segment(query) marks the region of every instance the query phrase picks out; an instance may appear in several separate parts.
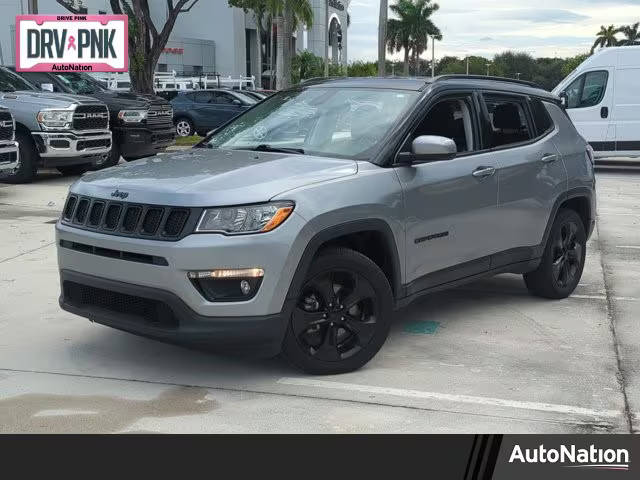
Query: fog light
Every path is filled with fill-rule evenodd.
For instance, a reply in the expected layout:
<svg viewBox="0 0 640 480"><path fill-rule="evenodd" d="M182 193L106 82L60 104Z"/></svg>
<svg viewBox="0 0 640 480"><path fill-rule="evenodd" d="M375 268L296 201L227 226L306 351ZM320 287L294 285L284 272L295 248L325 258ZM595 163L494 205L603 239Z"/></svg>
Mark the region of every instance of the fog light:
<svg viewBox="0 0 640 480"><path fill-rule="evenodd" d="M260 268L249 268L247 269L222 269L207 271L196 271L188 273L188 277L192 279L198 279L215 278L219 279L232 278L260 278L264 276L264 270Z"/></svg>
<svg viewBox="0 0 640 480"><path fill-rule="evenodd" d="M260 268L249 268L247 269L223 269L208 271L188 272L188 277L205 299L211 302L222 302L245 301L249 300L255 296L261 284L264 274L264 270Z"/></svg>

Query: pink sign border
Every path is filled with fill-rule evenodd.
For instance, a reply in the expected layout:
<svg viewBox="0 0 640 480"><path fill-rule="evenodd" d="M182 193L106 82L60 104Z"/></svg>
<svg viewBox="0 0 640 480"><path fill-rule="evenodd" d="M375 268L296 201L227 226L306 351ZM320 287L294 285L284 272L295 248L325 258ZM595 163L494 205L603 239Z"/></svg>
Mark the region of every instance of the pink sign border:
<svg viewBox="0 0 640 480"><path fill-rule="evenodd" d="M93 72L128 72L129 68L128 35L128 16L111 14L107 15L16 15L16 32L15 36L16 50L16 71L49 72L53 72L52 65L68 65L91 66ZM82 21L99 22L103 25L107 25L110 21L124 21L125 29L125 59L123 68L114 68L105 63L66 63L62 62L46 63L40 63L30 68L21 68L20 63L20 37L21 21L35 21L39 26L48 21L71 22ZM63 17L73 17L70 19ZM82 20L78 19L82 16Z"/></svg>

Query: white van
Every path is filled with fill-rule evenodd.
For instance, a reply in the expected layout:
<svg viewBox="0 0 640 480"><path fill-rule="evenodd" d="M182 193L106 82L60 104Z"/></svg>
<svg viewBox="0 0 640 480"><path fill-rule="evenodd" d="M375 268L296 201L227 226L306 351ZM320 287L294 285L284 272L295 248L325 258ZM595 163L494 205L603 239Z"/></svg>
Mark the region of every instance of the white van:
<svg viewBox="0 0 640 480"><path fill-rule="evenodd" d="M567 111L580 133L591 145L595 151L597 158L612 157L640 157L640 46L606 47L587 59L555 88L553 93L563 97L567 107Z"/></svg>

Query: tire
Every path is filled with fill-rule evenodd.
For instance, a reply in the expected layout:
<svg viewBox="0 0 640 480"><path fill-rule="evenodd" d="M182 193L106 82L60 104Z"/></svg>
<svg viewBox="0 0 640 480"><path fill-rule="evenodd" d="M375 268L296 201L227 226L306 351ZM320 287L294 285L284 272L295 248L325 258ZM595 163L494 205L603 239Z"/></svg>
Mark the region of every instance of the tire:
<svg viewBox="0 0 640 480"><path fill-rule="evenodd" d="M80 165L76 165L62 166L56 168L62 175L68 176L81 175L88 171L92 168L92 164L82 164Z"/></svg>
<svg viewBox="0 0 640 480"><path fill-rule="evenodd" d="M535 271L525 274L524 278L527 288L533 295L550 299L564 299L571 295L579 283L583 272L586 255L586 234L584 225L579 215L573 210L562 209L558 213L551 230L540 265Z"/></svg>
<svg viewBox="0 0 640 480"><path fill-rule="evenodd" d="M35 144L30 134L18 131L16 134L16 139L19 143L19 162L18 167L14 173L2 180L3 182L15 184L31 183L36 175L39 156L36 150Z"/></svg>
<svg viewBox="0 0 640 480"><path fill-rule="evenodd" d="M120 150L118 146L114 143L111 150L104 160L98 162L89 168L89 170L100 170L114 166L118 164L120 159Z"/></svg>
<svg viewBox="0 0 640 480"><path fill-rule="evenodd" d="M195 129L194 125L192 121L185 117L180 117L175 122L176 132L177 136L182 137L187 137L191 136L195 134Z"/></svg>
<svg viewBox="0 0 640 480"><path fill-rule="evenodd" d="M371 259L355 251L343 248L325 250L313 261L300 292L300 296L292 313L283 344L282 354L293 365L309 374L322 375L346 373L359 369L371 360L381 348L388 336L393 314L393 294L386 276Z"/></svg>

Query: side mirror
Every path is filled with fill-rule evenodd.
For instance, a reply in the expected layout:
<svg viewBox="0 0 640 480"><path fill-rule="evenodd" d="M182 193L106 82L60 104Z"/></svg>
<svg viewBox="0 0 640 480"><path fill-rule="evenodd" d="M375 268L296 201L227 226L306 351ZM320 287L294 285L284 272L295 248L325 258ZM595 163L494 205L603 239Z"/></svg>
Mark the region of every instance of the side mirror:
<svg viewBox="0 0 640 480"><path fill-rule="evenodd" d="M561 102L562 105L565 109L568 108L569 102L568 93L567 95L566 91L562 91L559 95Z"/></svg>
<svg viewBox="0 0 640 480"><path fill-rule="evenodd" d="M232 101L232 104L238 106L242 106L242 102L239 100L236 99Z"/></svg>
<svg viewBox="0 0 640 480"><path fill-rule="evenodd" d="M451 160L457 156L457 147L454 141L449 138L438 136L419 136L413 140L410 154L407 152L399 154L399 159L401 163L409 164L416 163L426 163L430 162Z"/></svg>
<svg viewBox="0 0 640 480"><path fill-rule="evenodd" d="M52 92L53 94L54 90L54 85L51 83L42 83L40 86L41 90L43 91Z"/></svg>

